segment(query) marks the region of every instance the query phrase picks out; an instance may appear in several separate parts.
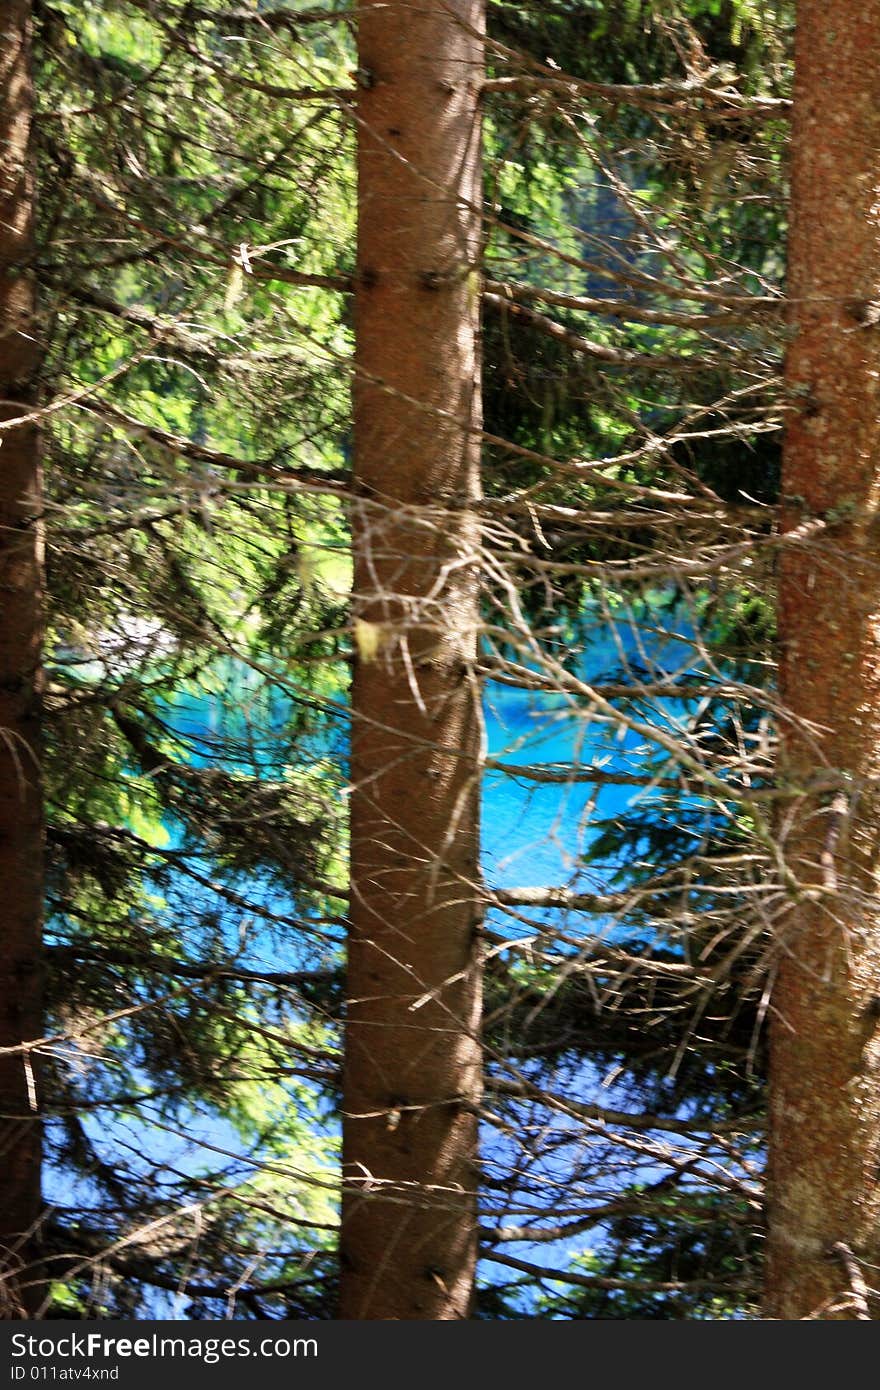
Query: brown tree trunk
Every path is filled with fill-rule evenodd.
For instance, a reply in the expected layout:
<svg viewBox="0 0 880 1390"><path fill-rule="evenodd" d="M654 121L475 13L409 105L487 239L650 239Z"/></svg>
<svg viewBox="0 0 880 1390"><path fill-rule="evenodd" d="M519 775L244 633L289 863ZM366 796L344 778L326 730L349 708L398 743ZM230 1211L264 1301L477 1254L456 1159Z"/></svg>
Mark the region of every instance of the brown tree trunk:
<svg viewBox="0 0 880 1390"><path fill-rule="evenodd" d="M479 532L473 508L479 497L479 257L481 178L478 96L483 69L484 0L361 0L359 7L359 228L356 302L355 475L355 627L359 651L353 689L352 903L344 1093L341 1317L361 1319L455 1319L469 1317L476 1257L476 1114L481 1085L478 852L479 702L471 677L477 646Z"/></svg>
<svg viewBox="0 0 880 1390"><path fill-rule="evenodd" d="M861 1282L880 1287L880 906L877 879L880 844L880 331L880 0L799 0L797 30L789 275L793 335L786 372L791 414L784 451L783 494L786 530L822 517L829 527L814 543L788 549L781 573L781 695L793 718L783 732L782 773L796 789L806 789L779 823L788 864L806 889L794 896L781 941L772 1007L766 1313L777 1319L878 1317L878 1306ZM833 789L820 794L808 785L818 772Z"/></svg>
<svg viewBox="0 0 880 1390"><path fill-rule="evenodd" d="M40 509L40 446L38 429L32 424L0 431L0 893L0 1048L13 1049L40 1036L42 1015L40 956L43 901L43 843L39 721L42 609L42 557L38 516ZM29 0L4 0L0 7L0 406L0 422L26 415L34 400L38 355L35 339L35 290L31 268L34 228L34 189L30 147L33 106L31 67L31 9ZM33 1316L42 1299L37 1253L40 1206L41 1143L34 1060L16 1051L0 1053L0 1317Z"/></svg>

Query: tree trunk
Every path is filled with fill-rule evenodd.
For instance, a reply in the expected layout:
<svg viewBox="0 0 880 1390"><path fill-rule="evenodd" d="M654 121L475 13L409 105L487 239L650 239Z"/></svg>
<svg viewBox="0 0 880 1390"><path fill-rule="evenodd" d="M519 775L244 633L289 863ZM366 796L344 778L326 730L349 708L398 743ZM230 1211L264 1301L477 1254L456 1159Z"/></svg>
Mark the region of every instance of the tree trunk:
<svg viewBox="0 0 880 1390"><path fill-rule="evenodd" d="M38 428L31 424L0 431L0 885L3 895L0 941L0 1049L13 1049L40 1036L42 1016L40 955L43 902L43 844L39 717L42 616L42 561L40 531L40 445ZM4 0L0 25L0 368L0 423L26 414L34 401L38 356L34 321L35 291L31 268L34 228L34 188L30 147L33 105L31 69L31 17L29 0ZM37 1252L40 1209L41 1139L33 1058L14 1051L0 1054L0 1317L33 1316L42 1298Z"/></svg>
<svg viewBox="0 0 880 1390"><path fill-rule="evenodd" d="M781 939L772 1005L766 1313L777 1319L877 1317L879 1308L862 1283L861 1262L871 1261L866 1284L877 1286L880 1257L880 914L877 879L880 844L880 517L880 114L880 0L799 0L788 279L793 331L786 372L791 414L782 466L785 530L822 517L829 527L814 543L788 548L780 575L781 696L792 717L783 732L782 773L801 795L779 822L787 862L805 888L794 897ZM808 788L817 771L837 786L823 795Z"/></svg>
<svg viewBox="0 0 880 1390"><path fill-rule="evenodd" d="M480 708L473 672L477 652L480 446L479 279L481 175L478 101L483 69L484 0L427 0L416 6L397 0L361 0L359 6L359 214L356 304L355 469L355 632L358 650L352 700L352 888L344 1094L341 1317L361 1319L458 1319L470 1313L476 1255L476 1112L481 1086L478 850Z"/></svg>

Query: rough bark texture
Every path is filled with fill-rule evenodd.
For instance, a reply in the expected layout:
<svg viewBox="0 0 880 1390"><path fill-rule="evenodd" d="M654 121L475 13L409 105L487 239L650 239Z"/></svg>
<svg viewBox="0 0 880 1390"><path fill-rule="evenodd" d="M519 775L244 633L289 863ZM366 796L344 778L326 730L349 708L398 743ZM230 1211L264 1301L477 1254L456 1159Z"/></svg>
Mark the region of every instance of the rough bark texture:
<svg viewBox="0 0 880 1390"><path fill-rule="evenodd" d="M41 1035L40 961L43 883L39 726L42 582L42 555L37 515L40 508L40 450L38 429L30 425L0 432L0 892L0 1048L14 1048ZM34 323L34 281L27 264L32 254L34 192L30 153L33 96L30 66L31 21L29 0L4 0L0 11L0 422L26 414L33 400L38 356ZM0 1317L32 1316L42 1297L37 1263L41 1142L36 1093L35 1063L12 1051L0 1057Z"/></svg>
<svg viewBox="0 0 880 1390"><path fill-rule="evenodd" d="M359 4L359 238L357 291L355 616L359 653L353 689L352 905L344 1095L344 1174L341 1317L360 1319L459 1319L470 1313L476 1252L476 1116L481 1084L478 854L479 702L471 676L476 655L478 526L471 506L479 498L479 208L481 187L478 91L483 69L483 0L425 0L419 4L366 0Z"/></svg>
<svg viewBox="0 0 880 1390"><path fill-rule="evenodd" d="M880 0L799 0L788 274L794 333L786 365L792 412L784 453L783 489L787 529L821 515L831 524L821 543L788 551L781 576L781 694L792 715L821 727L812 737L794 721L783 732L783 772L800 788L818 771L837 773L840 789L820 796L806 793L781 823L788 863L808 891L793 900L782 941L773 1000L766 1313L777 1319L878 1317L859 1277L860 1261L871 1261L866 1284L880 1286L880 943L877 871L880 825L880 708L880 326Z"/></svg>

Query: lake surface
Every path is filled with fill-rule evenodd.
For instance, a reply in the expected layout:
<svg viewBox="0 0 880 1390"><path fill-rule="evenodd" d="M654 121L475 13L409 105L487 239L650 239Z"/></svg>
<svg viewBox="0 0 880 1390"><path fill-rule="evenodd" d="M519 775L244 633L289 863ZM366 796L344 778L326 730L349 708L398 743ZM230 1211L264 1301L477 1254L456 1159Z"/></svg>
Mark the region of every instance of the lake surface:
<svg viewBox="0 0 880 1390"><path fill-rule="evenodd" d="M485 877L493 887L578 886L594 891L602 886L595 870L584 870L581 860L602 822L623 812L640 789L606 785L598 795L590 783L535 785L490 769L485 776L482 804L482 852ZM609 771L633 771L639 765L641 739L588 717L587 701L488 682L484 704L488 756L508 763L589 766L596 761ZM227 662L215 694L191 691L165 707L165 716L194 764L221 766L273 778L284 777L285 765L277 736L291 715L289 697L268 691L265 680ZM170 921L213 914L220 939L247 969L293 969L338 959L343 932L337 927L322 950L308 932L301 936L292 928L259 923L261 912L293 918L300 912L294 898L266 876L240 876L231 880L233 888L254 910L246 942L241 936L243 909L224 904L211 886L216 872L203 848L191 861L205 882L201 886L183 873L165 896ZM149 1125L149 1107L144 1107L146 1127L134 1118L85 1122L97 1147L109 1153L122 1144L131 1163L141 1162L145 1182L156 1164L193 1174L212 1162L209 1145L240 1151L240 1137L208 1110L193 1110L189 1132L175 1135ZM605 676L645 653L641 642L626 623L617 632L593 643L578 669L585 680ZM667 631L655 630L650 648L655 676L679 674L693 661L686 630L671 617ZM346 737L344 719L326 724L305 755L334 771L340 788L345 777ZM587 1098L602 1082L590 1066L582 1064L576 1091ZM186 1298L158 1300L159 1316L184 1317ZM485 1160L503 1162L504 1146L490 1133L484 1144ZM164 827L171 848L185 848L181 827L168 818ZM72 1205L77 1192L60 1175L47 1184ZM541 1258L564 1263L573 1249L542 1247ZM493 926L516 937L523 928L496 914ZM581 914L577 928L586 937L604 925ZM548 1178L560 1177L563 1150L548 1159ZM328 1136L336 1134L337 1122L328 1112L325 1121ZM578 1144L577 1125L570 1125L572 1144ZM605 1088L602 1099L612 1104L615 1096Z"/></svg>

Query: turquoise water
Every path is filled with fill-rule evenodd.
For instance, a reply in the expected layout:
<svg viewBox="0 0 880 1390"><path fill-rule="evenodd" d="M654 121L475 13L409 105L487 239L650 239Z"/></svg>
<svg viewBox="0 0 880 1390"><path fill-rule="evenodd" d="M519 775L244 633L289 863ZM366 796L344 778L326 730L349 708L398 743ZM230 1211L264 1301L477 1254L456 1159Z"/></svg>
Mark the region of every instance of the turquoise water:
<svg viewBox="0 0 880 1390"><path fill-rule="evenodd" d="M557 885L577 881L579 864L601 820L621 813L639 793L637 788L611 785L597 790L588 782L542 785L489 767L484 776L482 803L482 854L486 881L494 887ZM536 692L488 680L484 698L485 739L488 759L508 764L548 765L581 769L599 764L607 773L644 771L644 740L589 713L586 700L575 695ZM243 666L224 660L220 694L181 693L166 708L167 721L186 746L193 765L212 765L277 779L287 773L286 729L295 703L292 697ZM648 636L631 616L604 627L591 636L573 670L585 680L622 679L633 669L652 678L674 678L690 668L694 660L689 621L674 611L653 619ZM299 761L323 765L341 790L345 784L347 749L346 709L341 703L334 716L320 722L317 731L300 742L295 755ZM660 717L668 725L684 711L682 704L668 700Z"/></svg>
<svg viewBox="0 0 880 1390"><path fill-rule="evenodd" d="M602 887L601 870L585 870L582 859L602 822L624 812L639 789L605 785L598 794L590 783L538 785L490 769L485 776L482 804L482 855L486 881L495 887L568 885L594 891ZM200 885L183 875L167 894L166 912L176 921L216 916L216 939L247 968L273 970L307 967L339 960L343 928L332 928L323 947L308 930L301 933L290 925L261 923L262 912L295 918L301 910L306 928L309 912L267 875L223 877L251 906L253 920L245 941L240 934L244 910L218 904L209 850L187 845L181 827L169 818L165 824L170 846L185 850L207 884ZM272 779L285 776L283 729L291 718L292 700L243 667L226 664L215 694L193 690L166 706L164 716L194 764L242 771ZM590 717L585 700L533 692L489 681L484 702L486 744L489 757L506 763L585 767L597 760L607 771L633 772L644 754L640 738ZM241 1141L227 1124L206 1111L193 1112L188 1132L175 1137L158 1129L144 1131L135 1119L87 1123L96 1142L111 1153L117 1143L143 1155L145 1177L157 1162L191 1174L213 1163L209 1145L240 1151ZM636 657L638 642L625 624L620 632L593 643L577 668L584 679L607 678ZM341 790L345 780L346 734L344 717L328 721L307 745L306 761L321 765ZM668 633L655 634L652 645L653 675L681 673L693 659L689 644L671 619ZM567 1079L569 1093L588 1097L600 1090L602 1078L582 1062L577 1077ZM505 1164L504 1145L491 1133L484 1142L484 1162ZM572 1247L540 1249L541 1258L562 1264L583 1242ZM579 913L575 929L584 939L605 925ZM523 933L516 921L493 913L493 926L516 937ZM160 1303L165 1316L184 1317L185 1298ZM560 1178L563 1149L547 1159L549 1179ZM570 1142L575 1151L580 1141L577 1124L572 1122ZM614 1104L614 1093L606 1088L599 1093L606 1104ZM327 1133L335 1133L336 1120L327 1112ZM528 1258L528 1242L519 1249Z"/></svg>

